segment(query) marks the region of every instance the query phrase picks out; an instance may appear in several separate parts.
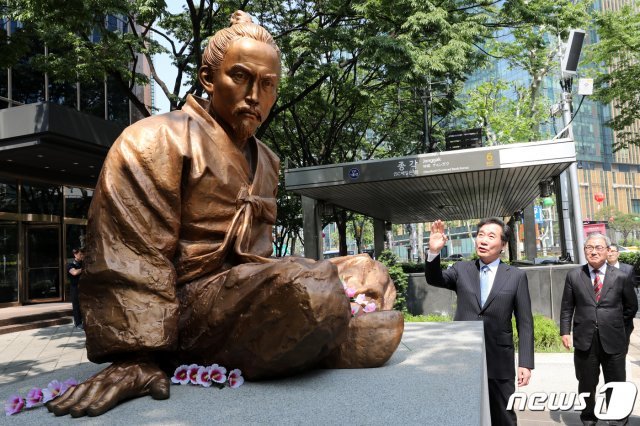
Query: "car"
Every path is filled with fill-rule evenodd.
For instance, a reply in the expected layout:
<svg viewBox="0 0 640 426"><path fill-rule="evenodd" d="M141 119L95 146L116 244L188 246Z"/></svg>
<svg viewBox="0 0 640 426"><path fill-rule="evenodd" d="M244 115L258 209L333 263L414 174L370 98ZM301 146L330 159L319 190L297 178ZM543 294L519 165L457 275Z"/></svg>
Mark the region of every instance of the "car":
<svg viewBox="0 0 640 426"><path fill-rule="evenodd" d="M465 260L468 258L465 254L459 253L455 253L443 258L442 260L447 261L460 261Z"/></svg>

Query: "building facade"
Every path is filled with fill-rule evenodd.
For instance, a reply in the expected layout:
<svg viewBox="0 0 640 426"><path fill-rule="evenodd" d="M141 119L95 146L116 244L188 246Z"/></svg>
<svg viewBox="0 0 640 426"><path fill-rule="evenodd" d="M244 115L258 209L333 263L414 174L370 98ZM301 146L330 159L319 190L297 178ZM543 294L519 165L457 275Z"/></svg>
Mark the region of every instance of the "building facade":
<svg viewBox="0 0 640 426"><path fill-rule="evenodd" d="M0 307L68 300L68 278L65 265L73 259L72 248L83 248L88 209L102 164L110 146L125 126L143 117L131 106L127 96L112 79L106 77L99 81L83 82L60 82L45 73L36 72L30 64L29 56L25 56L14 67L0 70ZM111 31L128 31L124 20L109 16L104 24ZM21 28L19 23L0 20L0 27L10 35ZM137 88L137 94L147 105L151 105L151 92L149 87ZM47 55L47 47L36 43L34 50ZM148 64L142 60L139 71L148 73Z"/></svg>

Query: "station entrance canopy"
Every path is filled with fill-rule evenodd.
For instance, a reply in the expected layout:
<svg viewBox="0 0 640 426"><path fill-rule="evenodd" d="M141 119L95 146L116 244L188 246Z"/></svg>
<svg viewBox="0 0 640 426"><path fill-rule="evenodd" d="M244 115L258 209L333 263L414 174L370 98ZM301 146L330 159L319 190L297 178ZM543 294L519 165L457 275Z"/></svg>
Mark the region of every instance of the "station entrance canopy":
<svg viewBox="0 0 640 426"><path fill-rule="evenodd" d="M291 169L285 171L285 185L287 190L320 202L333 205L366 215L375 219L396 223L415 223L437 220L459 220L480 218L492 216L509 217L525 208L540 195L540 183L555 178L576 161L575 146L573 140L561 140L504 145L416 155L396 158Z"/></svg>
<svg viewBox="0 0 640 426"><path fill-rule="evenodd" d="M76 110L51 103L34 103L0 110L0 176L42 181L54 184L94 187L103 162L112 143L123 130L123 126Z"/></svg>

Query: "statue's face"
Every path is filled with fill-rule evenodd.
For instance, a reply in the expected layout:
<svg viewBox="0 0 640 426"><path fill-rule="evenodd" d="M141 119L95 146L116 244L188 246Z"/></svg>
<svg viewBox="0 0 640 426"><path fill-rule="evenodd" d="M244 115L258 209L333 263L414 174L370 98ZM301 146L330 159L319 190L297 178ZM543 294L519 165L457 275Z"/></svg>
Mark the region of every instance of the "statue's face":
<svg viewBox="0 0 640 426"><path fill-rule="evenodd" d="M253 135L258 127L267 117L276 99L281 68L277 52L268 44L248 38L240 38L230 44L220 67L212 76L212 95L211 112L227 129L234 140L242 141Z"/></svg>

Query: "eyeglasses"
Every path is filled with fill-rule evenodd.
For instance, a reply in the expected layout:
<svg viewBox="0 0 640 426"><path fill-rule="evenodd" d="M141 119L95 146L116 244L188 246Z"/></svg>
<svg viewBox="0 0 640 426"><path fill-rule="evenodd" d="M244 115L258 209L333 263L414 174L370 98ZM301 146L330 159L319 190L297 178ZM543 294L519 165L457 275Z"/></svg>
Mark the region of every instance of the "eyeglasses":
<svg viewBox="0 0 640 426"><path fill-rule="evenodd" d="M612 253L616 253L619 251L615 249L610 249L610 252Z"/></svg>
<svg viewBox="0 0 640 426"><path fill-rule="evenodd" d="M606 249L608 247L604 246L598 245L595 246L591 245L588 245L584 246L585 251L595 251L593 250L600 252Z"/></svg>

